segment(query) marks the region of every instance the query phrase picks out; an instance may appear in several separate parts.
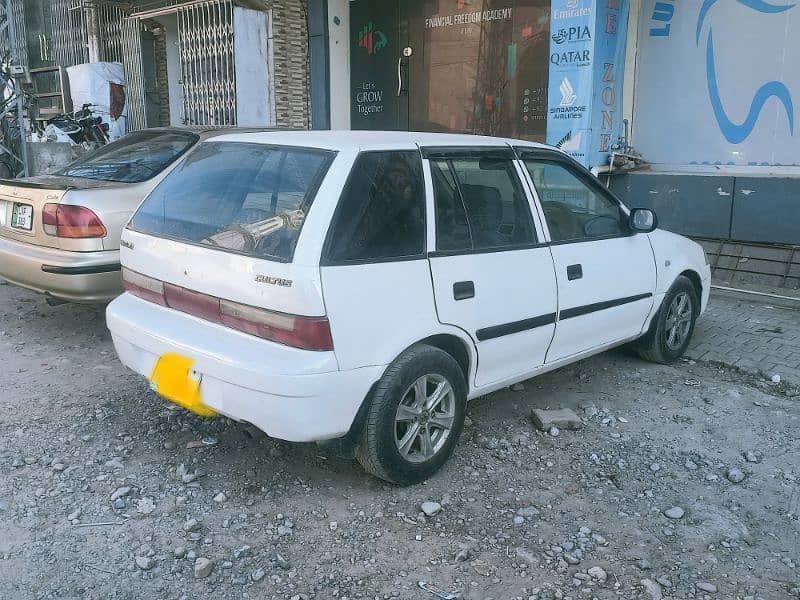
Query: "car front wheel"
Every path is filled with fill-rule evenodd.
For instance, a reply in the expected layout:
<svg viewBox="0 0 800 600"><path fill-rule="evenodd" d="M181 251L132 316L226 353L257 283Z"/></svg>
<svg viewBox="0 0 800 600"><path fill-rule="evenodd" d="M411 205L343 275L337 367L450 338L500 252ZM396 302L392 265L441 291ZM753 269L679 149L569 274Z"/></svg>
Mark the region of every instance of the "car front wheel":
<svg viewBox="0 0 800 600"><path fill-rule="evenodd" d="M644 358L653 362L666 364L675 361L684 354L690 343L697 317L699 315L700 303L697 291L691 281L686 276L679 276L664 298L661 308L656 316L655 326L647 336L641 340L638 349L639 354Z"/></svg>
<svg viewBox="0 0 800 600"><path fill-rule="evenodd" d="M464 374L454 358L440 349L426 345L416 345L404 353L389 366L371 394L369 410L356 457L366 471L382 479L401 485L409 485L423 481L436 472L451 455L463 428L466 400L466 386Z"/></svg>

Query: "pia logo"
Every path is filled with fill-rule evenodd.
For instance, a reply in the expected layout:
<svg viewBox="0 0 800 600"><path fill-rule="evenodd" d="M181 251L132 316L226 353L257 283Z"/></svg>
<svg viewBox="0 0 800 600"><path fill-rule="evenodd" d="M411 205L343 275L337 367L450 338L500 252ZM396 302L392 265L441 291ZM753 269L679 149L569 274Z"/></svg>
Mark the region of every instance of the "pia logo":
<svg viewBox="0 0 800 600"><path fill-rule="evenodd" d="M713 28L709 26L706 41L706 72L710 99L713 111L724 136L731 144L739 144L749 137L755 127L764 105L770 98L775 97L784 107L788 120L790 136L794 134L794 109L791 95L787 87L780 81L770 81L763 84L752 98L748 115L742 123L736 123L730 118L725 110L720 94L717 79L713 37ZM740 4L759 13L772 14L784 13L794 8L796 4L771 4L763 0L735 0ZM696 30L696 44L700 46L700 37L707 14L717 0L704 0L699 13Z"/></svg>
<svg viewBox="0 0 800 600"><path fill-rule="evenodd" d="M358 34L357 38L358 46L366 49L369 55L373 55L378 53L388 45L388 39L384 32L374 28L374 24L370 20Z"/></svg>

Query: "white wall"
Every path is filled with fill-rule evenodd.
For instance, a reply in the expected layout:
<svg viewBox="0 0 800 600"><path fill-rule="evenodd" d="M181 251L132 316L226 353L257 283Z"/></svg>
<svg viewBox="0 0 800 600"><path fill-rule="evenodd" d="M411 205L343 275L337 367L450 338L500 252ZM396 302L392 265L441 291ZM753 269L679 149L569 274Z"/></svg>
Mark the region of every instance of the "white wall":
<svg viewBox="0 0 800 600"><path fill-rule="evenodd" d="M632 127L634 122L634 105L635 83L636 67L638 44L639 24L642 12L641 7L641 2L637 0L631 0L629 7L629 15L627 35L627 42L623 86L623 119L627 119L629 126L629 134L632 138Z"/></svg>
<svg viewBox="0 0 800 600"><path fill-rule="evenodd" d="M330 64L330 108L331 130L347 130L351 128L350 115L350 59L349 0L328 0L328 20Z"/></svg>

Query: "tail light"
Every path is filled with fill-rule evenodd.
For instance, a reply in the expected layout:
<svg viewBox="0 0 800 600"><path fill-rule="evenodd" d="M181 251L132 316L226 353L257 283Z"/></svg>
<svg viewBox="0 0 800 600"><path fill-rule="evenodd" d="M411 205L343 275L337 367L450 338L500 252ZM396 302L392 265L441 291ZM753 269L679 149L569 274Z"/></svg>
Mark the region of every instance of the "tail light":
<svg viewBox="0 0 800 600"><path fill-rule="evenodd" d="M66 204L46 203L43 208L42 217L43 228L46 234L63 238L100 238L107 236L107 231L103 223L95 213L86 207Z"/></svg>
<svg viewBox="0 0 800 600"><path fill-rule="evenodd" d="M122 272L123 286L125 290L145 300L159 304L163 306L167 306L164 292L164 283L160 281L135 272L123 267Z"/></svg>
<svg viewBox="0 0 800 600"><path fill-rule="evenodd" d="M329 321L326 317L306 317L268 311L221 299L220 304L221 320L224 325L260 337L286 345L308 350L327 351L333 350L333 344Z"/></svg>
<svg viewBox="0 0 800 600"><path fill-rule="evenodd" d="M333 351L333 342L328 317L306 317L271 311L234 302L173 285L138 273L123 267L122 271L124 288L135 296L236 330L281 344L301 349L317 351Z"/></svg>
<svg viewBox="0 0 800 600"><path fill-rule="evenodd" d="M218 323L221 323L220 304L220 300L217 298L170 284L164 284L164 295L167 306L176 310L190 314L206 320Z"/></svg>

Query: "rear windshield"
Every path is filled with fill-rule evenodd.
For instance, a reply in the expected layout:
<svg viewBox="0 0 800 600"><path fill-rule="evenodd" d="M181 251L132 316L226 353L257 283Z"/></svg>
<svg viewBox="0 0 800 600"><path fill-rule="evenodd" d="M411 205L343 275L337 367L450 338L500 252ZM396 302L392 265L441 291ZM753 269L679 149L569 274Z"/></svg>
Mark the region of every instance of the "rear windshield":
<svg viewBox="0 0 800 600"><path fill-rule="evenodd" d="M299 233L318 186L335 153L325 151L232 142L208 142L202 144L148 196L131 220L129 227L141 232L257 257L291 261Z"/></svg>
<svg viewBox="0 0 800 600"><path fill-rule="evenodd" d="M200 139L196 134L189 132L142 131L130 134L81 158L54 174L98 180L131 183L138 183L149 179L159 174Z"/></svg>

